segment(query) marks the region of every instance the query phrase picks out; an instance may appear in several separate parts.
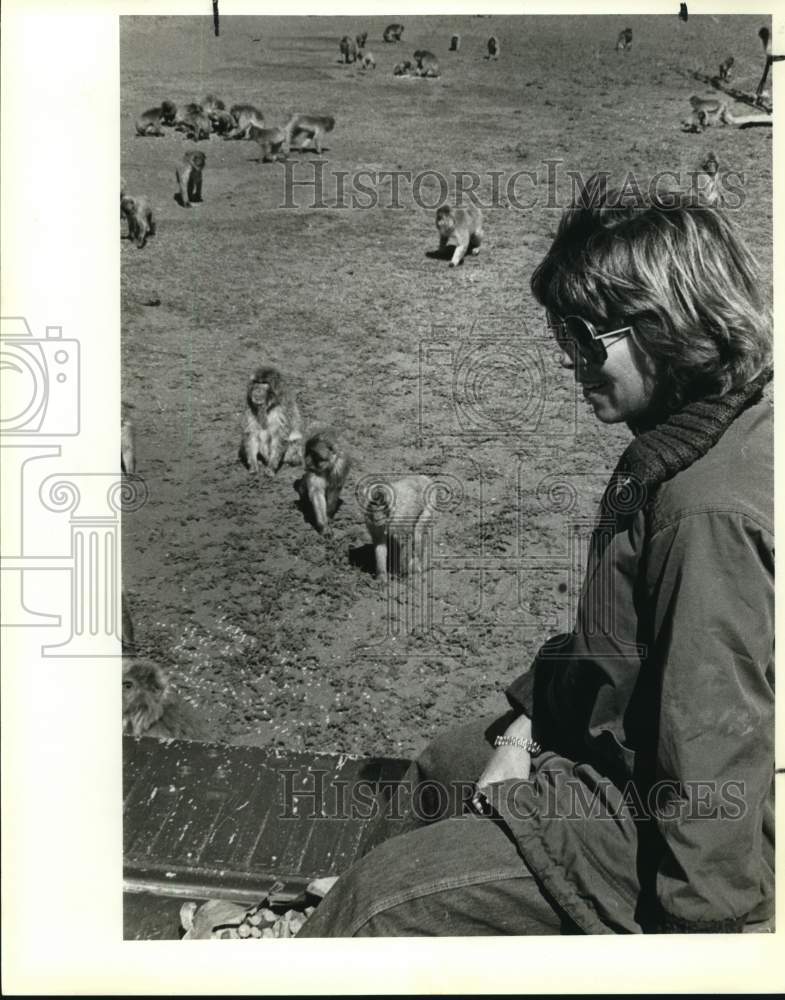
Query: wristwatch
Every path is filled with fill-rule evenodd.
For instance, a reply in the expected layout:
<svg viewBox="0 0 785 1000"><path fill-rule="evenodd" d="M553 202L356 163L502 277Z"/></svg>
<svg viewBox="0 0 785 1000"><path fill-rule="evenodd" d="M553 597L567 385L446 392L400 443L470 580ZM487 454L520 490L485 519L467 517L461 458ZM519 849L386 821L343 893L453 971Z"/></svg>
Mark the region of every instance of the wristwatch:
<svg viewBox="0 0 785 1000"><path fill-rule="evenodd" d="M505 745L514 745L526 751L533 756L541 753L542 749L541 745L536 741L532 739L521 739L504 735L500 735L495 738L494 746L499 747Z"/></svg>

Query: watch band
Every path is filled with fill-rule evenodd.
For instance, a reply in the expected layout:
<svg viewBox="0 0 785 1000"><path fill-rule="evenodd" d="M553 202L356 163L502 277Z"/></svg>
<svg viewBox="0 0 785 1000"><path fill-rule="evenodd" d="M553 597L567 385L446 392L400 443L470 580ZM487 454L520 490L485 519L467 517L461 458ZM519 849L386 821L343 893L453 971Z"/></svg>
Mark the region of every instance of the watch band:
<svg viewBox="0 0 785 1000"><path fill-rule="evenodd" d="M521 739L504 735L498 735L493 743L496 748L505 745L514 745L526 751L532 755L536 755L542 752L542 746L536 741L532 739Z"/></svg>

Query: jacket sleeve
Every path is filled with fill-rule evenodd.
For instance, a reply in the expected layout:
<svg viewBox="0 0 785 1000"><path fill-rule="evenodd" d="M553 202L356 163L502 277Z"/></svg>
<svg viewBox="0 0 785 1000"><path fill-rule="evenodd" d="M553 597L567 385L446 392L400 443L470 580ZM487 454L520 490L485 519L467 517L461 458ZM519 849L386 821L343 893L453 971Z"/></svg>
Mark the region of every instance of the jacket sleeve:
<svg viewBox="0 0 785 1000"><path fill-rule="evenodd" d="M768 529L742 513L713 511L692 513L654 533L649 545L646 584L653 629L653 647L647 660L660 674L660 713L656 752L657 774L653 812L664 849L656 872L656 930L666 932L737 932L760 899L763 811L773 778L774 691L773 686L774 594L773 540Z"/></svg>

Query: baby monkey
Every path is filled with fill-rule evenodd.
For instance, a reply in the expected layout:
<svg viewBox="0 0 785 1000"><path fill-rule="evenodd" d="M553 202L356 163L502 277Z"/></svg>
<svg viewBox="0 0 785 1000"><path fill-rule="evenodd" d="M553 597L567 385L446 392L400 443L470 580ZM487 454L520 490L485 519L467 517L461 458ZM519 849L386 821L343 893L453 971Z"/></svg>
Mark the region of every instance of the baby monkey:
<svg viewBox="0 0 785 1000"><path fill-rule="evenodd" d="M333 429L325 428L311 434L306 441L304 451L304 464L305 472L301 486L301 498L306 496L312 510L316 527L321 534L329 536L332 530L330 523L337 509L340 499L340 494L349 472L351 463L345 448L339 437Z"/></svg>
<svg viewBox="0 0 785 1000"><path fill-rule="evenodd" d="M460 265L468 250L473 256L478 255L483 236L482 221L482 214L479 208L469 204L464 208L453 209L446 205L440 207L436 214L436 225L440 235L440 251L444 251L448 245L455 245L455 250L450 263L450 268Z"/></svg>

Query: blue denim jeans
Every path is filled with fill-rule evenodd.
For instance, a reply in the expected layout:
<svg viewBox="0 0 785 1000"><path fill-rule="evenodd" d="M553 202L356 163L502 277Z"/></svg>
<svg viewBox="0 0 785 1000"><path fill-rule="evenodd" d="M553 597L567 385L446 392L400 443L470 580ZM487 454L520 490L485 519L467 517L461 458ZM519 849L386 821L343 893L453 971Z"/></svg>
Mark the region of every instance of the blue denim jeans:
<svg viewBox="0 0 785 1000"><path fill-rule="evenodd" d="M522 859L509 832L501 820L467 813L464 804L472 784L479 777L492 751L493 739L508 726L513 716L508 712L453 729L429 745L411 767L398 794L385 804L370 842L375 845L340 878L304 926L299 937L506 935L542 935L574 932L572 926L544 894Z"/></svg>

